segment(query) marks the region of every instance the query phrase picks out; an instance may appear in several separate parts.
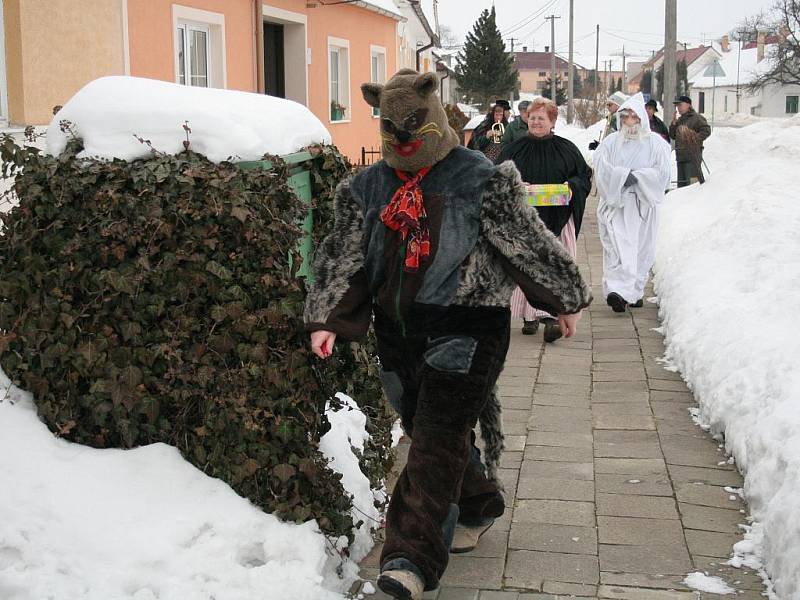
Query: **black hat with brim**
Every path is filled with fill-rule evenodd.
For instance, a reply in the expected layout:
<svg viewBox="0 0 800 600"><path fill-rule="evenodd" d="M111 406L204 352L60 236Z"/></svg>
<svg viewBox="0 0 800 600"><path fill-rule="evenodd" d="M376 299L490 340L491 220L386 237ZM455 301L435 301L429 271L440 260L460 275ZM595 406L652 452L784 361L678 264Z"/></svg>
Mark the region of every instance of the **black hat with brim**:
<svg viewBox="0 0 800 600"><path fill-rule="evenodd" d="M496 100L494 106L495 104L495 107L499 106L503 108L505 110L510 110L511 108L510 103L506 100L501 100L503 99L499 100Z"/></svg>
<svg viewBox="0 0 800 600"><path fill-rule="evenodd" d="M691 97L687 96L683 95L684 96L680 96L672 103L675 104L679 104L684 102L690 104L691 106L692 102Z"/></svg>
<svg viewBox="0 0 800 600"><path fill-rule="evenodd" d="M647 107L652 107L657 113L658 109L658 105L656 101L654 100L650 100L644 105Z"/></svg>

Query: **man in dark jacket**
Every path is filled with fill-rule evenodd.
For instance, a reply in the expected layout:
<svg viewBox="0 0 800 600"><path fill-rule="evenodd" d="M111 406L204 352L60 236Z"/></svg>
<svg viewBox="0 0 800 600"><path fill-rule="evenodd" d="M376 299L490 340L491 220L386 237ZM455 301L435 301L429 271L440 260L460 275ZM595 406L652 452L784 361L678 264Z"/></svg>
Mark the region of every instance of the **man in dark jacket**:
<svg viewBox="0 0 800 600"><path fill-rule="evenodd" d="M677 109L669 129L670 138L675 140L676 159L678 168L678 188L697 182L704 183L704 177L701 170L703 146L704 142L711 134L711 129L705 118L693 109L691 98L687 96L680 96L674 103Z"/></svg>
<svg viewBox="0 0 800 600"><path fill-rule="evenodd" d="M527 112L530 102L528 101L521 101L518 105L519 114L506 128L502 140L503 145L508 145L528 135L528 117Z"/></svg>
<svg viewBox="0 0 800 600"><path fill-rule="evenodd" d="M661 136L665 141L670 142L669 130L661 119L654 114L658 111L658 105L656 101L651 99L644 105L649 118L650 127L651 131Z"/></svg>

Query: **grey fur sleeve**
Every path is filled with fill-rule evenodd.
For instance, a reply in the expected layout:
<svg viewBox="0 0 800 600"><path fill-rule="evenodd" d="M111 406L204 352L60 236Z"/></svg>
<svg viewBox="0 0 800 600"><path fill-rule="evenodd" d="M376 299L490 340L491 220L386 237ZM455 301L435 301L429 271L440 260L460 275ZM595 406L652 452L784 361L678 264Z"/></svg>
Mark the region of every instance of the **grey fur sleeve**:
<svg viewBox="0 0 800 600"><path fill-rule="evenodd" d="M577 312L591 303L591 293L576 264L561 244L540 220L535 210L525 204L525 191L519 172L510 160L499 165L497 172L488 181L482 198L482 228L488 240L499 253L504 268L520 287L531 305L554 314L568 314Z"/></svg>
<svg viewBox="0 0 800 600"><path fill-rule="evenodd" d="M312 268L315 282L310 286L305 305L304 319L307 331L324 330L332 331L347 339L357 339L366 334L371 320L371 298L364 270L363 237L363 215L362 208L353 193L348 179L339 184L336 191L334 203L335 220L333 229L316 250Z"/></svg>

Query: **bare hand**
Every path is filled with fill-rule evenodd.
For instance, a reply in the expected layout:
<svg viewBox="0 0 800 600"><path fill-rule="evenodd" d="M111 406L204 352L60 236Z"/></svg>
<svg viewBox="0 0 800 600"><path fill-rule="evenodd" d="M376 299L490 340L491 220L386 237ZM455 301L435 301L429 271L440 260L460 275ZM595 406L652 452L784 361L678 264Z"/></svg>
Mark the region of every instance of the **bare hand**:
<svg viewBox="0 0 800 600"><path fill-rule="evenodd" d="M314 354L323 359L331 356L336 338L336 334L334 332L323 330L319 330L311 333L311 347Z"/></svg>
<svg viewBox="0 0 800 600"><path fill-rule="evenodd" d="M582 317L582 311L577 313L565 315L559 315L558 318L559 327L564 337L567 338L571 337L577 333L577 325Z"/></svg>

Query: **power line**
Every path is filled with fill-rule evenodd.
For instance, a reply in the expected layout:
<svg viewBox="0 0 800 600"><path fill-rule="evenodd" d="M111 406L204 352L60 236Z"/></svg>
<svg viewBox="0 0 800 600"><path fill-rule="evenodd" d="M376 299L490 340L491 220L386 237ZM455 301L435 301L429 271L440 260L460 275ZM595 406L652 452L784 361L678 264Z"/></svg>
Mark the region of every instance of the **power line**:
<svg viewBox="0 0 800 600"><path fill-rule="evenodd" d="M508 36L508 34L513 33L525 27L536 20L559 1L557 0L549 0L544 6L508 29L500 32L504 36Z"/></svg>

